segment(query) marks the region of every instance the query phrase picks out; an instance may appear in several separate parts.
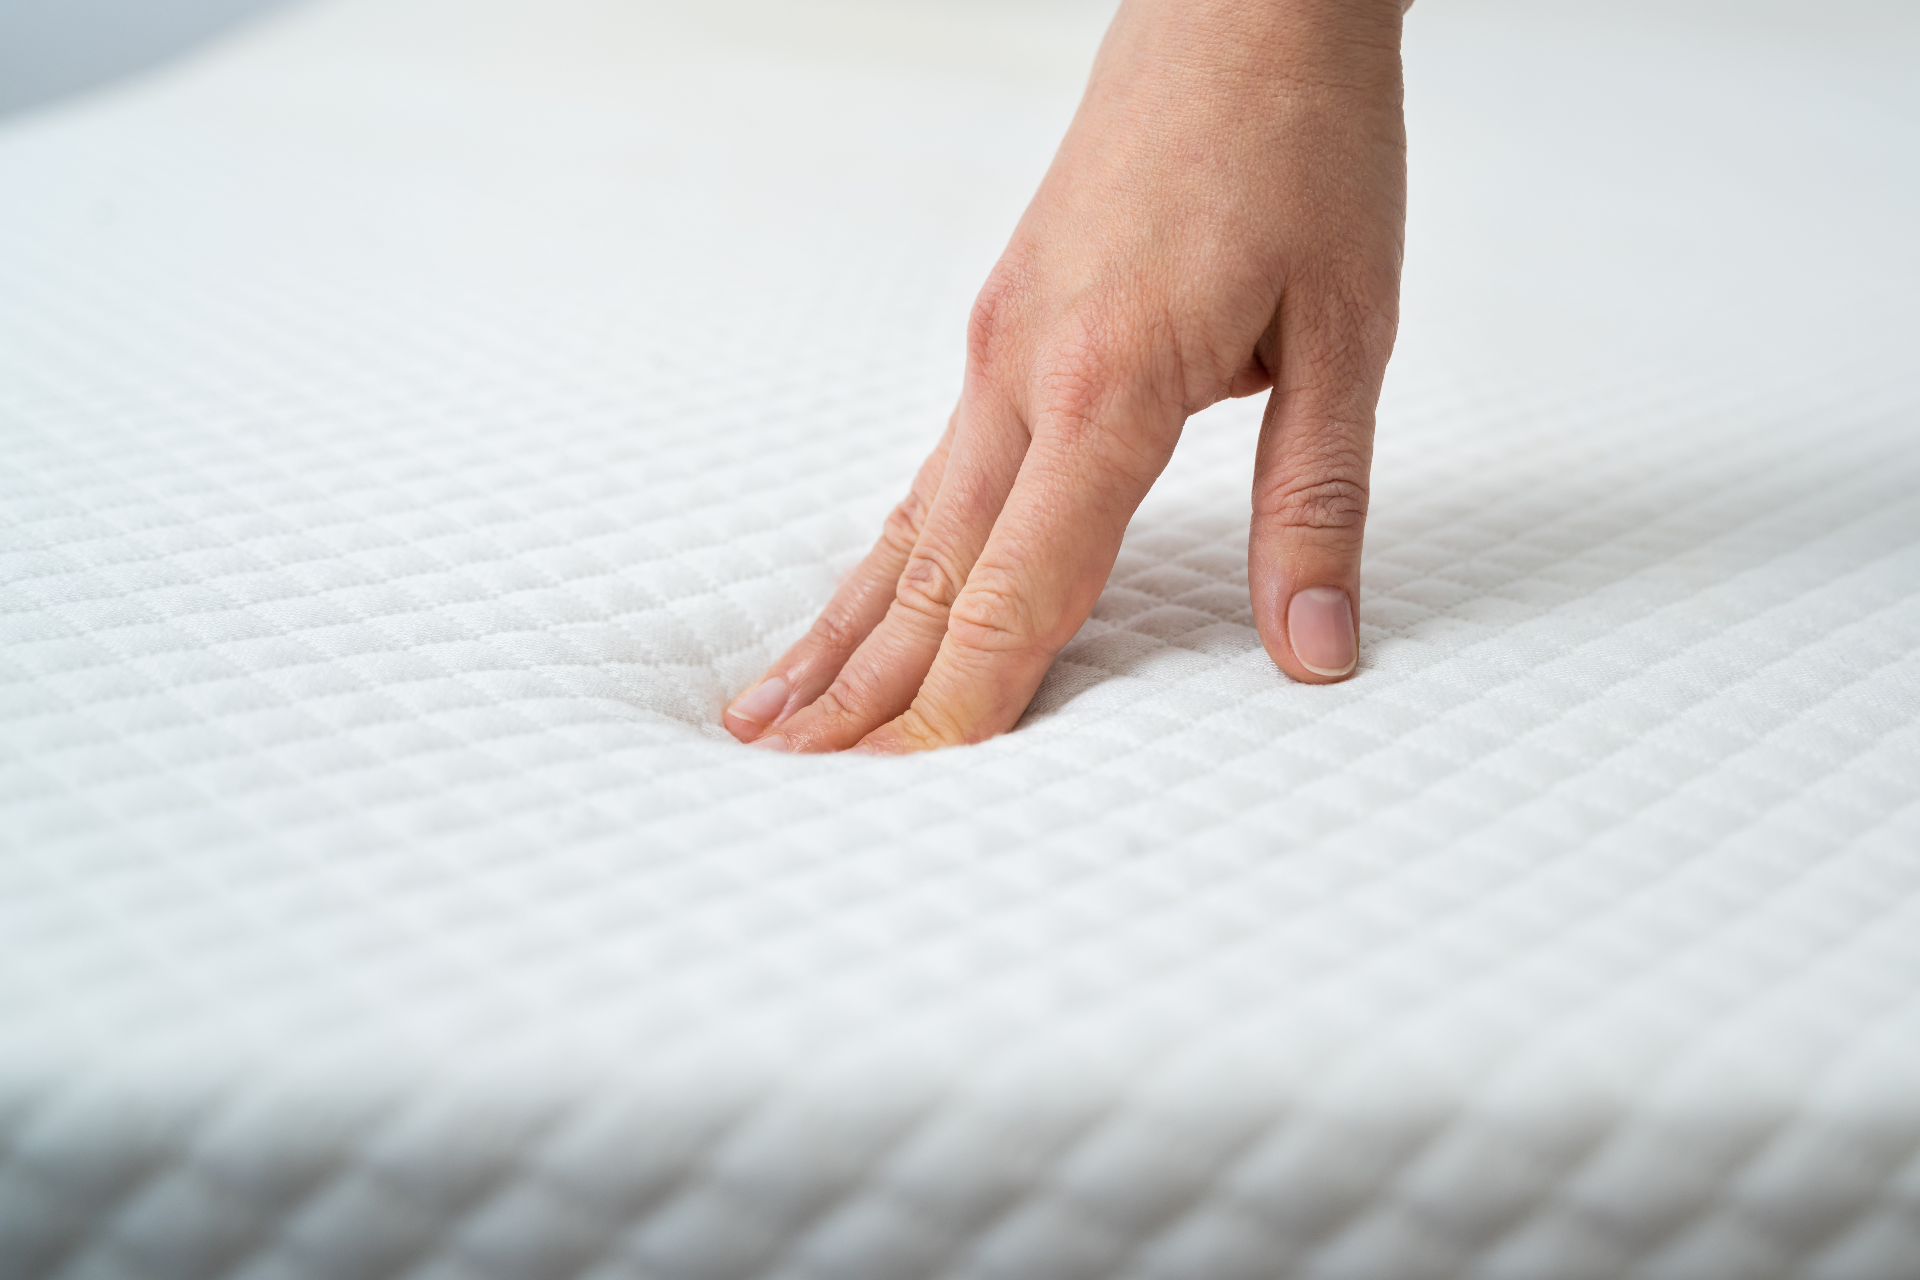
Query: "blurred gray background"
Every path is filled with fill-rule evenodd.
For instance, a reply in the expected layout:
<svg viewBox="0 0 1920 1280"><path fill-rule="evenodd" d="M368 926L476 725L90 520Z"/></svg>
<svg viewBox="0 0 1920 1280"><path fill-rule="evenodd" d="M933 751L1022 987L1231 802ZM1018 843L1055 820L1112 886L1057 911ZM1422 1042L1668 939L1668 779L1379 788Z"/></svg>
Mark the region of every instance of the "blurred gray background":
<svg viewBox="0 0 1920 1280"><path fill-rule="evenodd" d="M75 93L162 61L189 48L251 16L282 5L288 0L0 0L0 115L7 115Z"/></svg>

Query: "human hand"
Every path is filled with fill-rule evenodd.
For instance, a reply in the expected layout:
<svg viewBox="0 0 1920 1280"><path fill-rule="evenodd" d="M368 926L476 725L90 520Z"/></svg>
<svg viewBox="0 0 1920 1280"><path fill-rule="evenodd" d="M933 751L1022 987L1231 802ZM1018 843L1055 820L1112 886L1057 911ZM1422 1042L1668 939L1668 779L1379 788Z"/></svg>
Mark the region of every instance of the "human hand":
<svg viewBox="0 0 1920 1280"><path fill-rule="evenodd" d="M1057 653L1086 621L1112 569L1129 519L1169 460L1187 417L1224 398L1271 390L1255 457L1248 575L1256 624L1269 655L1295 681L1341 681L1356 669L1359 567L1376 403L1395 335L1405 201L1399 0L1126 0L1102 45L1086 94L1055 160L978 299L970 321L964 387L949 426L869 555L841 585L811 630L725 711L724 724L742 741L779 750L896 753L982 740L1013 727Z"/></svg>

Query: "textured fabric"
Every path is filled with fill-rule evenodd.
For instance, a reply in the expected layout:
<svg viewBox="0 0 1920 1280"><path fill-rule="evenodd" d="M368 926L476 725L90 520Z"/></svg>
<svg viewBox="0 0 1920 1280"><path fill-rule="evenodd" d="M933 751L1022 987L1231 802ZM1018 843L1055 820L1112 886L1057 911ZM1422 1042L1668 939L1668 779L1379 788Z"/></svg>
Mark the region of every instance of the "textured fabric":
<svg viewBox="0 0 1920 1280"><path fill-rule="evenodd" d="M721 706L798 634L873 534L955 397L965 310L1068 119L1105 13L1062 3L650 6L601 0L389 0L309 9L183 70L0 132L0 1277L1617 1277L1920 1277L1920 183L1913 164L1920 23L1913 6L1420 5L1409 18L1413 202L1404 329L1382 410L1357 679L1309 689L1278 676L1252 629L1244 565L1254 402L1202 414L1132 528L1111 584L1017 731L982 746L899 760L782 757L739 748L716 725Z"/></svg>

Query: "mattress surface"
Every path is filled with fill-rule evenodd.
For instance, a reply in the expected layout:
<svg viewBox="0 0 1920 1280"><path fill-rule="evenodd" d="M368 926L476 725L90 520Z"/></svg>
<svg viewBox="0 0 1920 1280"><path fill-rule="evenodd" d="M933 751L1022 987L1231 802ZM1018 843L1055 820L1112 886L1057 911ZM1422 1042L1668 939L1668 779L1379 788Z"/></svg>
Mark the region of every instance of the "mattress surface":
<svg viewBox="0 0 1920 1280"><path fill-rule="evenodd" d="M1017 730L985 745L896 760L782 757L740 748L718 728L719 709L796 636L873 535L956 396L966 306L1049 159L1107 13L1069 0L670 6L596 0L351 0L298 11L174 71L0 129L0 1277L1618 1277L1920 1277L1920 217L1914 5L1418 5L1408 21L1413 200L1403 332L1382 409L1357 678L1313 689L1278 676L1251 626L1244 565L1255 402L1201 414L1135 522L1109 587Z"/></svg>

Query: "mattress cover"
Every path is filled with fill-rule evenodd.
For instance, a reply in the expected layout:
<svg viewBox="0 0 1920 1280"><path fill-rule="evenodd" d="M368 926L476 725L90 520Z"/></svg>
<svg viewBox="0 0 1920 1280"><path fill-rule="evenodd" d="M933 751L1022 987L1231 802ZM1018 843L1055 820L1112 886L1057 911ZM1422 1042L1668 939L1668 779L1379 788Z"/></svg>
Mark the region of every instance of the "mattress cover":
<svg viewBox="0 0 1920 1280"><path fill-rule="evenodd" d="M1134 524L1108 590L1016 731L983 745L902 759L780 757L739 747L717 725L721 706L795 637L866 544L956 394L965 307L1049 157L1107 13L1069 0L675 6L610 0L339 0L262 27L176 71L0 129L0 1277L1920 1277L1920 181L1912 164L1920 19L1911 5L1418 6L1408 26L1413 203L1404 330L1383 403L1357 678L1332 688L1289 685L1261 651L1244 590L1254 404L1202 414Z"/></svg>

